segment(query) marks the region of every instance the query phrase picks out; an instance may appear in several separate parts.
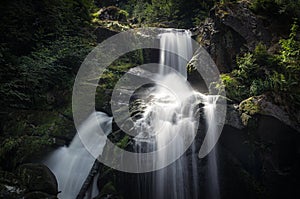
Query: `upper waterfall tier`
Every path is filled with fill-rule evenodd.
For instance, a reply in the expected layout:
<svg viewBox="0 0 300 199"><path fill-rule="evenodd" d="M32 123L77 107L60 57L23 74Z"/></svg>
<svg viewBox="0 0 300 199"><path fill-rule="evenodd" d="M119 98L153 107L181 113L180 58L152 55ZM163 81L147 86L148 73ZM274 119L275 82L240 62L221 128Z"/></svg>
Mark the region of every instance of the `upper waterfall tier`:
<svg viewBox="0 0 300 199"><path fill-rule="evenodd" d="M172 69L174 69L186 78L187 76L187 72L186 68L187 64L193 55L192 46L191 32L189 30L167 29L169 30L164 33L160 34L160 47L162 50L160 54L160 70L159 72L161 75L165 75L170 73ZM175 49L176 54L168 52L172 49L174 51ZM184 57L177 56L179 55L177 54L184 55Z"/></svg>

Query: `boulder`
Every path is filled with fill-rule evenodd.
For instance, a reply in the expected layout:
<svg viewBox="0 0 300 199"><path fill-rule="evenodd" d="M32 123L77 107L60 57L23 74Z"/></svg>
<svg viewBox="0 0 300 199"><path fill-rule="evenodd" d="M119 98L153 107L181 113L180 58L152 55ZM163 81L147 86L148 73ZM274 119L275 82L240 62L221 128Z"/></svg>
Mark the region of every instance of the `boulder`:
<svg viewBox="0 0 300 199"><path fill-rule="evenodd" d="M227 112L225 121L225 125L228 125L237 129L243 129L245 127L242 122L240 114L238 110L238 105L233 105L229 104L231 105L227 105Z"/></svg>
<svg viewBox="0 0 300 199"><path fill-rule="evenodd" d="M296 118L291 118L289 113L285 110L285 108L275 104L271 102L273 101L267 96L265 95L259 95L261 96L257 96L251 97L243 101L239 104L239 109L241 113L242 118L244 125L247 125L247 121L254 115L257 114L262 115L271 116L279 120L285 124L291 127L297 131L300 132L300 121Z"/></svg>
<svg viewBox="0 0 300 199"><path fill-rule="evenodd" d="M113 20L123 22L127 22L128 13L124 10L121 10L120 8L113 6L108 6L110 7L106 7L99 10L97 14L98 14L98 18L101 20Z"/></svg>
<svg viewBox="0 0 300 199"><path fill-rule="evenodd" d="M58 193L58 184L56 179L54 175L48 167L42 164L36 164L31 163L22 165L18 168L18 172L17 172L22 183L27 189L28 192L37 192L35 191L42 192L52 195L57 195Z"/></svg>
<svg viewBox="0 0 300 199"><path fill-rule="evenodd" d="M101 43L104 40L118 33L117 31L114 31L107 28L101 27L97 27L94 32L94 35L95 33L97 39L97 43Z"/></svg>

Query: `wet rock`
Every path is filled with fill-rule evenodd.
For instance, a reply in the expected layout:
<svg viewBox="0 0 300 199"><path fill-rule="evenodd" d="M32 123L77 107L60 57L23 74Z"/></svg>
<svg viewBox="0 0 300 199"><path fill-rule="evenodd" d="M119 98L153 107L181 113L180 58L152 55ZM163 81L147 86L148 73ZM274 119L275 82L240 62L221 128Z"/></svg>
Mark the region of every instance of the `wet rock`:
<svg viewBox="0 0 300 199"><path fill-rule="evenodd" d="M240 113L239 113L238 109L238 105L228 105L227 108L227 112L226 117L225 124L235 128L238 129L243 129L245 127L242 122L241 119Z"/></svg>

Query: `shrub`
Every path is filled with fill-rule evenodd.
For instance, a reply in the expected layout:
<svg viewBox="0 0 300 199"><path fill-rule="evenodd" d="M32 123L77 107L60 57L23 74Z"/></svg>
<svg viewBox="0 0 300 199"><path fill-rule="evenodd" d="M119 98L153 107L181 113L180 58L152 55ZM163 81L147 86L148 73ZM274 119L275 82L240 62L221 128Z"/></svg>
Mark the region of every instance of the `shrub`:
<svg viewBox="0 0 300 199"><path fill-rule="evenodd" d="M237 61L238 69L235 73L237 74L237 78L241 80L242 82L246 83L250 83L252 79L256 77L259 73L261 69L259 65L257 64L253 54L249 53L247 53L242 56L237 58Z"/></svg>
<svg viewBox="0 0 300 199"><path fill-rule="evenodd" d="M229 74L222 74L221 77L222 83L224 84L226 91L226 96L230 99L236 101L240 101L244 99L248 96L249 96L248 92L245 86L241 84L238 80L231 75Z"/></svg>
<svg viewBox="0 0 300 199"><path fill-rule="evenodd" d="M286 105L293 107L300 105L300 89L299 85L300 73L300 43L297 39L297 33L298 27L295 22L291 29L291 32L289 38L280 40L281 50L279 55L273 55L268 52L266 47L262 44L257 45L253 53L247 53L237 58L237 62L238 68L230 73L230 74L222 75L222 80L226 87L227 95L230 98L234 100L241 100L251 96L256 96L265 93L271 93L275 94L285 100Z"/></svg>
<svg viewBox="0 0 300 199"><path fill-rule="evenodd" d="M296 0L252 0L251 4L250 6L252 10L259 14L271 17L275 17L278 18L291 20L294 18L299 18L300 16L300 2Z"/></svg>
<svg viewBox="0 0 300 199"><path fill-rule="evenodd" d="M38 107L45 104L47 90L56 89L66 89L70 87L72 79L74 76L82 61L89 51L91 47L87 40L83 40L78 37L65 37L64 39L49 43L47 47L42 47L27 56L23 56L17 59L17 62L8 73L3 73L1 68L1 74L5 75L0 86L0 98L6 101L1 101L1 105L5 107L30 108Z"/></svg>

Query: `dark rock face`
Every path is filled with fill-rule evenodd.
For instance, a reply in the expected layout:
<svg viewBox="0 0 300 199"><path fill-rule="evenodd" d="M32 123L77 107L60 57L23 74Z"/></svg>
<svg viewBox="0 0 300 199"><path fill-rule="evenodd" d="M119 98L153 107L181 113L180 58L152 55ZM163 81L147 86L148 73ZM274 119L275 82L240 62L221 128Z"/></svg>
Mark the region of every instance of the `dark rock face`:
<svg viewBox="0 0 300 199"><path fill-rule="evenodd" d="M276 118L276 117L256 115L256 126L248 127L241 130L225 125L219 143L219 175L222 198L299 198L300 192L298 188L299 184L297 180L300 176L299 168L300 164L300 155L299 151L300 137L299 133Z"/></svg>
<svg viewBox="0 0 300 199"><path fill-rule="evenodd" d="M104 40L118 33L118 32L105 28L101 27L99 27L94 31L94 35L95 34L97 39L97 43L100 43Z"/></svg>
<svg viewBox="0 0 300 199"><path fill-rule="evenodd" d="M242 2L240 3L220 5L210 11L210 18L207 18L205 22L201 24L197 32L197 39L206 49L211 55L216 64L219 68L220 72L230 72L235 65L235 58L240 52L253 50L257 44L261 42L267 45L270 45L270 34L263 21L250 11L246 2Z"/></svg>
<svg viewBox="0 0 300 199"><path fill-rule="evenodd" d="M49 168L44 165L40 164L23 164L25 165L21 165L18 169L18 173L22 183L26 186L27 192L42 192L46 194L42 194L43 195L49 194L52 195L57 195L58 193L58 186L57 181L54 175L50 170ZM32 194L36 196L37 195L41 195L41 194Z"/></svg>

